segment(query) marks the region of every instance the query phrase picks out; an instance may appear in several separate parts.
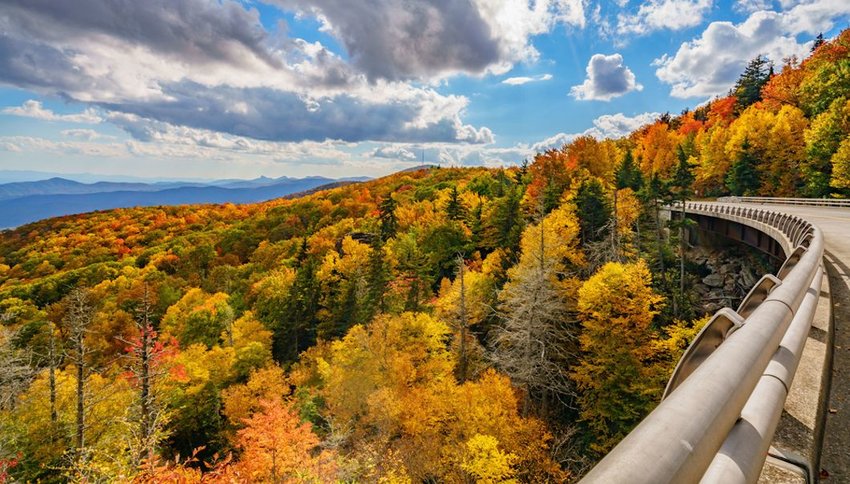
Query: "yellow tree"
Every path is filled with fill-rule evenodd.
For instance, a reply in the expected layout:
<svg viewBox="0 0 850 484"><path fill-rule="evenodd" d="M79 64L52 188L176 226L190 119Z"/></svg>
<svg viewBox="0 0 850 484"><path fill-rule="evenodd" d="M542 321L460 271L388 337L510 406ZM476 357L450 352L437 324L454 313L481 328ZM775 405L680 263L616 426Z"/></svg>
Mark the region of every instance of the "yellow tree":
<svg viewBox="0 0 850 484"><path fill-rule="evenodd" d="M512 469L521 477L528 479L544 477L554 481L560 480L561 472L548 455L548 436L542 421L521 417L518 410L518 396L507 377L488 369L477 379L458 385L453 376L453 359L444 341L449 330L446 324L425 314L405 313L397 316L379 316L368 326L355 326L343 339L305 353L293 374L293 382L300 386L311 386L324 405L320 412L332 431L328 439L341 442L342 448L366 469L356 477L372 481L402 476L418 481L432 479L443 482L463 482L474 478L462 465L470 465L483 455L471 456L466 443L478 434L495 439L498 452L517 456Z"/></svg>
<svg viewBox="0 0 850 484"><path fill-rule="evenodd" d="M731 159L726 155L725 147L729 140L730 131L725 124L715 124L710 129L700 132L695 139L700 149L700 153L694 173L695 177L695 189L700 194L714 194L725 191L725 179L731 166Z"/></svg>
<svg viewBox="0 0 850 484"><path fill-rule="evenodd" d="M224 293L218 293L211 295L198 288L192 288L177 303L169 307L162 320L160 328L164 338L172 336L177 338L181 345L189 345L195 343L203 343L210 347L217 343L222 332L228 330L233 321L234 313L228 302L228 295Z"/></svg>
<svg viewBox="0 0 850 484"><path fill-rule="evenodd" d="M765 172L763 178L763 194L771 196L784 197L792 197L797 194L797 190L802 181L801 167L806 160L806 150L804 134L808 124L804 114L799 108L789 105L783 105L776 114L775 119L769 133L770 142L766 150Z"/></svg>
<svg viewBox="0 0 850 484"><path fill-rule="evenodd" d="M484 321L490 313L495 301L495 279L481 272L469 270L465 261L459 256L457 262L458 269L456 278L440 295L434 304L437 314L442 320L450 322L454 335L453 345L457 358L457 375L460 383L480 372L484 367L484 348L479 344L473 328Z"/></svg>
<svg viewBox="0 0 850 484"><path fill-rule="evenodd" d="M578 399L582 420L586 422L595 438L591 448L601 453L608 450L637 424L656 402L662 388L661 383L665 374L664 366L659 361L661 350L656 343L658 336L651 323L663 299L651 289L651 276L644 260L629 264L608 263L582 285L579 291L578 308L584 330L579 338L582 352L581 362L571 375L580 389Z"/></svg>
<svg viewBox="0 0 850 484"><path fill-rule="evenodd" d="M832 168L834 164L831 160L846 136L850 135L850 100L841 97L834 100L826 110L813 119L805 134L806 146L808 156L804 171L806 178L808 194L812 196L824 196L828 194Z"/></svg>
<svg viewBox="0 0 850 484"><path fill-rule="evenodd" d="M511 483L516 483L514 466L517 460L516 455L502 451L498 447L498 440L491 436L478 434L466 441L466 455L462 467L467 472L474 477L475 481L482 484Z"/></svg>
<svg viewBox="0 0 850 484"><path fill-rule="evenodd" d="M26 481L46 478L45 472L58 469L65 470L76 479L98 481L111 477L121 476L132 470L133 457L127 450L126 420L135 398L135 393L124 378L110 379L97 374L89 374L84 382L87 398L83 407L86 416L83 441L85 446L80 458L72 460L73 465L69 467L69 460L76 452L69 443L73 442L77 407L75 367L55 371L52 388L48 374L45 370L20 397L15 409L2 417L4 434L13 440L16 450L22 452L22 478ZM51 414L55 410L55 419Z"/></svg>
<svg viewBox="0 0 850 484"><path fill-rule="evenodd" d="M253 370L268 365L272 359L272 332L256 319L251 311L246 311L240 318L233 322L232 326L222 334L222 340L227 341L234 350L236 359L234 366L237 377L244 378Z"/></svg>
<svg viewBox="0 0 850 484"><path fill-rule="evenodd" d="M830 185L835 188L844 189L850 189L850 136L846 136L840 144L836 152L831 159L833 173Z"/></svg>

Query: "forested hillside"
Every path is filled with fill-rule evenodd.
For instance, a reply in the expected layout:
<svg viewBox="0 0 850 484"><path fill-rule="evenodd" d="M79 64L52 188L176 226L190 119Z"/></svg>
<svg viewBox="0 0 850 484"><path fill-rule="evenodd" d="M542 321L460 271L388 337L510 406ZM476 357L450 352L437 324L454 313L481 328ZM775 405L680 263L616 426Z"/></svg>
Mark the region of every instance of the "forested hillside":
<svg viewBox="0 0 850 484"><path fill-rule="evenodd" d="M429 168L286 200L250 205L214 205L124 209L46 220L2 233L0 247L0 478L51 482L73 479L154 482L247 481L288 482L558 482L575 478L613 446L655 406L673 366L705 318L696 312L691 286L700 269L686 258L679 224L667 226L658 218L659 203L726 194L841 196L850 193L850 31L817 47L810 59L774 68L755 58L730 95L675 117L668 115L620 140L582 137L512 169Z"/></svg>

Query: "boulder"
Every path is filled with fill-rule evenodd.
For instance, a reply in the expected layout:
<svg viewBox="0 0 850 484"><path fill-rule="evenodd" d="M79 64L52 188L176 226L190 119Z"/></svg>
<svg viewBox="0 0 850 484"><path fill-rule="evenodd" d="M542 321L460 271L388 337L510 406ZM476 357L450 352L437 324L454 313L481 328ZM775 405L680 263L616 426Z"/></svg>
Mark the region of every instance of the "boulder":
<svg viewBox="0 0 850 484"><path fill-rule="evenodd" d="M706 285L710 287L723 287L725 282L723 274L713 273L706 276L701 281Z"/></svg>

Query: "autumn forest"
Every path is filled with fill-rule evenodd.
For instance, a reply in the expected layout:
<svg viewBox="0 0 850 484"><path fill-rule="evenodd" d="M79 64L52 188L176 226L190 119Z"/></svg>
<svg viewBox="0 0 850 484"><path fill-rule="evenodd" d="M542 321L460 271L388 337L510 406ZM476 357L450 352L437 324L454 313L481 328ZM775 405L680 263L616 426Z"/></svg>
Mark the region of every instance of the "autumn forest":
<svg viewBox="0 0 850 484"><path fill-rule="evenodd" d="M45 220L0 233L0 480L52 482L75 480L90 482L565 482L579 478L655 407L677 360L706 319L692 290L697 271L682 236L688 221L664 220L658 209L678 201L732 195L843 197L850 195L850 29L831 41L818 40L809 57L774 65L761 56L751 61L729 94L677 115L668 114L618 140L580 136L566 145L503 169L428 167L291 198L250 205L207 205L120 209Z"/></svg>

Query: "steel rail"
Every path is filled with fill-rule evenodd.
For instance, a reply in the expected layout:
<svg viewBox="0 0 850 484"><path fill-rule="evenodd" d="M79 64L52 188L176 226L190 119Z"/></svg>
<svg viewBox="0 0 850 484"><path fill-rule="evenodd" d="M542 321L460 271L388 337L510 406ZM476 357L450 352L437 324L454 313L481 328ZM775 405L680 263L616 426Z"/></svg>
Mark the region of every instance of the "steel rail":
<svg viewBox="0 0 850 484"><path fill-rule="evenodd" d="M686 212L734 221L751 227L777 240L788 258L778 273L779 282L749 314L741 327L732 333L581 481L585 483L629 483L642 484L705 482L755 482L764 463L801 351L813 317L811 294L818 294L822 271L824 236L818 227L798 217L764 209L733 206L721 203L687 203Z"/></svg>

